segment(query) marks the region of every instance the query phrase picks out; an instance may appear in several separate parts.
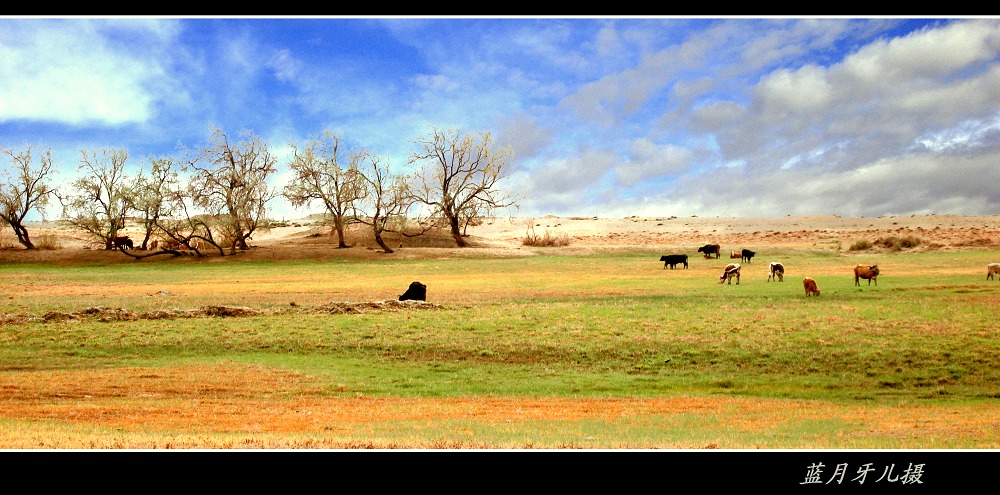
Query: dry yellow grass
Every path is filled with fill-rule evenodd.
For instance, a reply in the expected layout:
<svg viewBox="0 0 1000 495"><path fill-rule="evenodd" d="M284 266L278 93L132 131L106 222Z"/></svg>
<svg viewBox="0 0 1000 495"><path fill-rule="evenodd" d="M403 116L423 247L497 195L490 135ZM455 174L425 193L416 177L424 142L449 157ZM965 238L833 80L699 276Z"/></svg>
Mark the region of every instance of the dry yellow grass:
<svg viewBox="0 0 1000 495"><path fill-rule="evenodd" d="M0 417L14 422L0 422L0 449L75 448L156 449L173 448L513 448L560 447L538 443L485 444L469 432L456 432L450 440L407 439L406 435L387 435L385 423L404 421L429 429L445 428L458 422L488 426L543 421L553 422L552 428L574 428L569 422L585 420L615 425L646 421L650 417L689 414L709 415L722 424L750 432L772 428L781 422L838 419L851 424L860 444L866 437L883 439L888 445L914 438L969 439L985 448L1000 448L995 426L1000 424L1000 409L971 405L922 407L918 405L874 406L789 400L716 397L689 397L592 399L517 397L406 398L361 396L345 388L337 396L321 395L309 376L264 367L224 363L164 368L123 368L109 374L100 370L24 372L9 369L0 375ZM854 240L896 234L915 234L942 249L1000 246L1000 217L925 216L851 219L832 216L759 219L634 218L618 219L585 219L546 217L538 220L536 231L567 237L571 244L556 249L565 254L584 254L599 249L695 247L708 242L723 244L724 251L742 248L839 246L844 251ZM389 237L391 242L405 246L392 255L398 258L440 258L469 255L530 255L540 249L523 245L524 219L497 218L470 229L474 248L465 250L450 247L446 237L412 240ZM262 259L387 256L372 248L361 231L353 234L354 249L338 250L316 227L279 228L257 238L258 248L240 256ZM133 262L119 253L89 249L72 233L53 228L44 235L59 235L60 249L25 252L5 241L0 261L78 262L95 260ZM719 448L719 444L623 444L609 438L568 446L576 448ZM161 285L101 284L100 290L109 296L163 290ZM35 290L89 293L95 286L62 287L34 285ZM726 448L775 448L774 444L742 442ZM836 438L830 444L850 446L852 438ZM826 448L821 437L811 443L816 448ZM209 289L226 284L202 284ZM223 261L215 257L202 262Z"/></svg>
<svg viewBox="0 0 1000 495"><path fill-rule="evenodd" d="M870 436L891 444L905 444L914 440L975 438L987 448L1000 448L994 426L1000 423L1000 408L964 405L926 407L917 405L871 406L810 401L716 397L683 397L591 399L516 397L409 398L392 397L365 397L344 389L339 397L321 396L309 376L252 365L225 363L167 368L121 368L110 374L99 370L0 373L0 416L22 425L15 429L0 424L0 449L112 448L117 449L208 448L414 448L553 448L559 445L532 444L486 445L471 433L454 432L449 442L400 437L383 438L389 425L411 424L416 428L453 428L458 424L516 428L523 423L551 422L550 429L569 428L581 420L617 425L648 422L650 418L692 414L713 418L719 427L752 433L770 431L786 421L829 421L833 418L855 425L851 430L859 443ZM719 448L718 444L623 444L614 439L594 439L593 443L570 446L576 448ZM723 448L782 448L762 439L759 444L738 443ZM851 438L826 439L834 445L850 444ZM815 448L824 448L824 439L816 438ZM367 444L356 439L371 438Z"/></svg>

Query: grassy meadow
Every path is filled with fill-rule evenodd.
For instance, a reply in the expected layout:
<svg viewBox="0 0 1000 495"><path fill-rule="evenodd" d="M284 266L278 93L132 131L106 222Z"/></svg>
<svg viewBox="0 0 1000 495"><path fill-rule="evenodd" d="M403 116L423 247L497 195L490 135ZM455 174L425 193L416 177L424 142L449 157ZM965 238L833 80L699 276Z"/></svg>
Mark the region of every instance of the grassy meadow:
<svg viewBox="0 0 1000 495"><path fill-rule="evenodd" d="M760 254L744 267L739 285L717 283L727 260L690 256L690 268L664 269L657 252L644 250L568 256L554 248L530 257L292 261L152 261L100 264L3 264L0 271L0 448L283 448L910 449L990 449L1000 447L1000 281L985 281L985 263L1000 259L999 251L978 250L868 254L849 254L789 249ZM428 303L332 311L332 303L394 300L414 279L428 285ZM213 306L248 308L247 314L179 318L175 312ZM882 270L876 284L854 286L852 266L877 262ZM784 282L767 282L767 262L782 261L786 267ZM806 298L802 277L815 277L823 295Z"/></svg>

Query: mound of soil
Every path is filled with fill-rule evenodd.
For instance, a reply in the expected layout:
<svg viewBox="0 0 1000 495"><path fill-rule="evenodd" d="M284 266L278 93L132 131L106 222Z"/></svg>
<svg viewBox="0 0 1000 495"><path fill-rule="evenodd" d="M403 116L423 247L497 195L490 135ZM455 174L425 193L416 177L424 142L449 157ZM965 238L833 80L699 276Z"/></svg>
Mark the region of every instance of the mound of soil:
<svg viewBox="0 0 1000 495"><path fill-rule="evenodd" d="M411 310L442 309L442 305L420 301L400 301L388 300L367 302L337 302L311 307L294 304L279 310L265 310L239 306L225 306L215 305L194 309L184 309L176 308L138 313L120 308L109 308L101 306L85 308L79 311L67 312L51 311L41 315L29 313L5 314L0 312L0 324L92 320L105 322L120 321L153 320L191 318L226 317L244 317L271 314L281 314L299 312L334 314L351 314L392 311Z"/></svg>

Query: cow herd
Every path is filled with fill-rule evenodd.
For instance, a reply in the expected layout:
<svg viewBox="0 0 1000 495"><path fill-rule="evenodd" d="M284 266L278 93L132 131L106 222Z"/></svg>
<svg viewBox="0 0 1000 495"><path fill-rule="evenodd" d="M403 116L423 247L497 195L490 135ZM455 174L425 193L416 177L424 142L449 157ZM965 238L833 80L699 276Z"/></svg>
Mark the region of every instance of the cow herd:
<svg viewBox="0 0 1000 495"><path fill-rule="evenodd" d="M739 285L742 263L749 263L757 253L746 249L739 251L730 251L730 259L740 258L741 263L731 263L726 265L719 279L720 284L725 283L732 284L732 280L736 278L736 285ZM860 286L860 280L867 280L870 287L873 281L877 287L880 270L877 264L873 265L859 264L853 267L855 286ZM688 256L684 254L661 255L660 261L664 263L664 267L674 269L676 265L683 264L683 268L688 268ZM785 270L783 263L777 262L771 262L768 266L768 282L773 281L782 282ZM706 259L718 259L721 251L721 246L717 244L708 244L698 248L696 252L703 253ZM804 277L803 284L806 296L820 295L816 280L810 277ZM1000 263L988 263L987 268L987 280L993 280L995 276L1000 276Z"/></svg>
<svg viewBox="0 0 1000 495"><path fill-rule="evenodd" d="M725 283L732 285L733 278L739 286L743 263L750 263L752 259L757 253L748 249L730 252L730 259L740 259L740 263L731 263L726 265L718 281L720 284ZM874 281L877 287L877 278L880 272L878 265L865 265L859 264L854 267L855 284L860 285L860 279L868 280L869 284ZM664 263L664 269L668 268L673 269L678 265L688 268L688 256L684 254L661 255L660 261ZM785 267L782 262L769 262L768 267L768 276L767 281L783 282ZM717 244L708 244L698 248L697 252L702 253L706 259L718 259L721 251L721 246ZM818 287L815 279L811 277L805 277L802 282L806 296L819 296L821 292ZM994 273L1000 275L1000 263L991 263L988 269L988 275L991 279Z"/></svg>
<svg viewBox="0 0 1000 495"><path fill-rule="evenodd" d="M191 238L185 244L175 239L167 239L163 241L156 239L149 241L148 250L154 251L158 249L171 250L200 250L203 246L202 240L196 238ZM118 236L107 239L107 249L117 249L126 250L143 249L141 246L137 247L129 236Z"/></svg>

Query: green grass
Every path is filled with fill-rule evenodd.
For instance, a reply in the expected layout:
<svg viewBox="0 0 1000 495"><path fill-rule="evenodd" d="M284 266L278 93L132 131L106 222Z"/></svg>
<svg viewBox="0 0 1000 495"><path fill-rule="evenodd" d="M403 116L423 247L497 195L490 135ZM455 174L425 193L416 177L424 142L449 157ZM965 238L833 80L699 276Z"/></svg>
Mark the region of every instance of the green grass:
<svg viewBox="0 0 1000 495"><path fill-rule="evenodd" d="M2 313L40 313L106 306L138 311L168 307L191 308L207 304L285 307L292 300L321 302L391 299L412 278L428 283L430 301L445 305L443 310L340 315L297 313L268 316L106 322L72 321L0 326L0 359L8 369L94 366L145 365L173 358L240 359L311 370L325 370L339 382L348 381L364 393L438 396L489 393L564 396L639 396L678 393L718 393L755 396L838 399L980 399L998 396L1000 349L995 330L1000 285L974 279L972 258L989 258L996 253L965 252L898 256L884 260L879 285L855 287L849 269L854 260L799 253L783 283L766 282L764 263L746 265L740 286L718 284L711 266L724 260L695 260L690 270L664 270L646 254L484 260L467 259L384 262L244 262L201 264L147 263L60 267L6 265L2 269L4 294L35 285L87 287L83 295L8 297L0 306ZM805 299L797 273L824 273L842 267L843 275L816 275L824 295ZM147 287L130 295L101 296L99 285L110 278L127 287ZM358 363L374 363L378 373L353 376ZM970 265L970 274L935 274L962 264ZM895 265L921 266L897 276ZM168 295L151 295L158 286L173 288Z"/></svg>
<svg viewBox="0 0 1000 495"><path fill-rule="evenodd" d="M845 404L980 404L994 408L1000 396L999 282L984 280L986 261L1000 258L996 251L880 255L878 285L855 287L851 267L867 258L788 250L745 265L740 285L716 283L726 261L692 258L691 269L664 270L652 253L488 259L191 263L151 263L63 266L5 264L0 269L0 314L36 314L104 306L136 311L234 304L287 311L273 315L105 322L88 320L0 325L0 373L168 366L173 363L236 361L294 371L313 377L321 395L334 397L346 391L367 396L420 397L508 396L617 398L679 396L714 396L828 401ZM414 279L428 284L428 300L441 309L344 314L315 313L303 310L330 302L394 299ZM771 431L768 435L821 435L827 426L804 423ZM787 270L784 283L766 282L769 259L783 260ZM823 296L806 298L800 281L806 274L817 279ZM618 434L646 436L659 425ZM603 434L580 424L584 438ZM684 428L684 418L672 418L673 428ZM755 444L750 433L741 445Z"/></svg>

